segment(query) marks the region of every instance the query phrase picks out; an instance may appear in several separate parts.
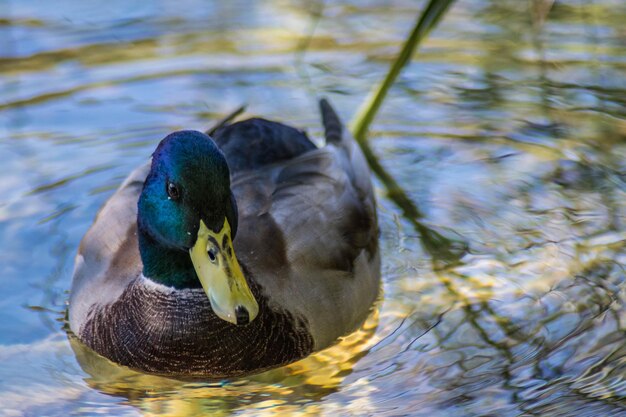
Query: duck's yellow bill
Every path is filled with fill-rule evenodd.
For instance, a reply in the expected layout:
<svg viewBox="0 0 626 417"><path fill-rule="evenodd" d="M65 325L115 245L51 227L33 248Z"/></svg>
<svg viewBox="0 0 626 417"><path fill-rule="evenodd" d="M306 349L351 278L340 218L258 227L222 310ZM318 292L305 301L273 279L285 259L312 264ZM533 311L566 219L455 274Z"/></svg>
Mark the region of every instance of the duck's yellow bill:
<svg viewBox="0 0 626 417"><path fill-rule="evenodd" d="M246 281L234 252L231 235L231 228L226 218L222 228L217 234L208 228L201 219L196 243L190 250L190 254L195 270L203 288L209 299L213 310L219 318L229 322L242 325L254 320L258 313L259 307Z"/></svg>

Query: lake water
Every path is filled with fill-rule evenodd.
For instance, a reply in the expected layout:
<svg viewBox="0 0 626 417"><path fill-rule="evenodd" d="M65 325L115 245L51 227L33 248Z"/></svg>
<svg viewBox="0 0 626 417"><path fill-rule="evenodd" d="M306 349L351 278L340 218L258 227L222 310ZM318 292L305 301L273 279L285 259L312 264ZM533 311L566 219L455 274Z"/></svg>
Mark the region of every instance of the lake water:
<svg viewBox="0 0 626 417"><path fill-rule="evenodd" d="M281 0L257 2L181 0L174 2L0 0L0 399L0 416L155 416L364 415L387 416L626 416L626 6L622 0L557 1L544 19L550 1L466 0L457 3L397 80L371 130L370 142L379 160L419 209L411 216L404 215L381 182L376 182L381 228L383 287L380 303L362 328L335 346L286 367L255 376L210 383L188 383L134 373L99 358L69 340L63 325L75 251L100 206L133 168L145 160L162 137L179 128L201 129L245 102L250 114L286 121L320 137L316 97L327 95L347 122L375 82L381 79L424 3L410 0L313 2Z"/></svg>

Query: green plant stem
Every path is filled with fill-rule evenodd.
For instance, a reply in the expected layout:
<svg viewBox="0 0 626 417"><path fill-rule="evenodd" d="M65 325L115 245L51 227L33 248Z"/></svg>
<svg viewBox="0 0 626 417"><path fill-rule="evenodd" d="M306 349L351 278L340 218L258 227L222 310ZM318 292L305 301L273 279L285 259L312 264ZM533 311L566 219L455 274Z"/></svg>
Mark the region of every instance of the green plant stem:
<svg viewBox="0 0 626 417"><path fill-rule="evenodd" d="M431 0L418 19L415 26L400 52L383 81L375 87L359 110L351 123L350 128L356 140L361 144L365 143L366 132L378 111L388 91L395 81L402 69L410 60L414 52L430 32L438 23L455 0Z"/></svg>

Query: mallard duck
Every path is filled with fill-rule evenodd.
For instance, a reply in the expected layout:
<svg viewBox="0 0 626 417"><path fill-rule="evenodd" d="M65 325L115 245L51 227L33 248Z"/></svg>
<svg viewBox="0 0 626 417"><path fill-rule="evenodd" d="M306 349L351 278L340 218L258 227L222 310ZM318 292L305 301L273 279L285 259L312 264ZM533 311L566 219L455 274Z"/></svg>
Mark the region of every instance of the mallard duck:
<svg viewBox="0 0 626 417"><path fill-rule="evenodd" d="M72 332L89 348L116 363L148 373L185 378L202 377L219 378L251 374L298 360L335 342L340 337L356 329L363 322L379 292L380 276L377 214L369 170L364 156L327 101L320 102L326 145L317 148L302 131L280 123L257 118L234 123L225 122L210 135L195 131L177 131L161 140L148 163L134 170L102 208L82 241L77 254L69 304L69 322Z"/></svg>

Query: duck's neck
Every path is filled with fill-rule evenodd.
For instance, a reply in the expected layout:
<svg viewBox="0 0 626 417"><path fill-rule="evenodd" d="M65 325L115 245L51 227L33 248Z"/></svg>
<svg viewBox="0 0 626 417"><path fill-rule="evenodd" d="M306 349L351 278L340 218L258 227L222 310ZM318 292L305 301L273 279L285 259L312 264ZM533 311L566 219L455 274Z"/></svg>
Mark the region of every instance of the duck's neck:
<svg viewBox="0 0 626 417"><path fill-rule="evenodd" d="M193 266L189 253L176 249L169 248L160 244L156 241L146 232L140 226L138 232L139 248L143 266L143 274L152 280L161 284L179 289L188 288L195 288L202 287Z"/></svg>

